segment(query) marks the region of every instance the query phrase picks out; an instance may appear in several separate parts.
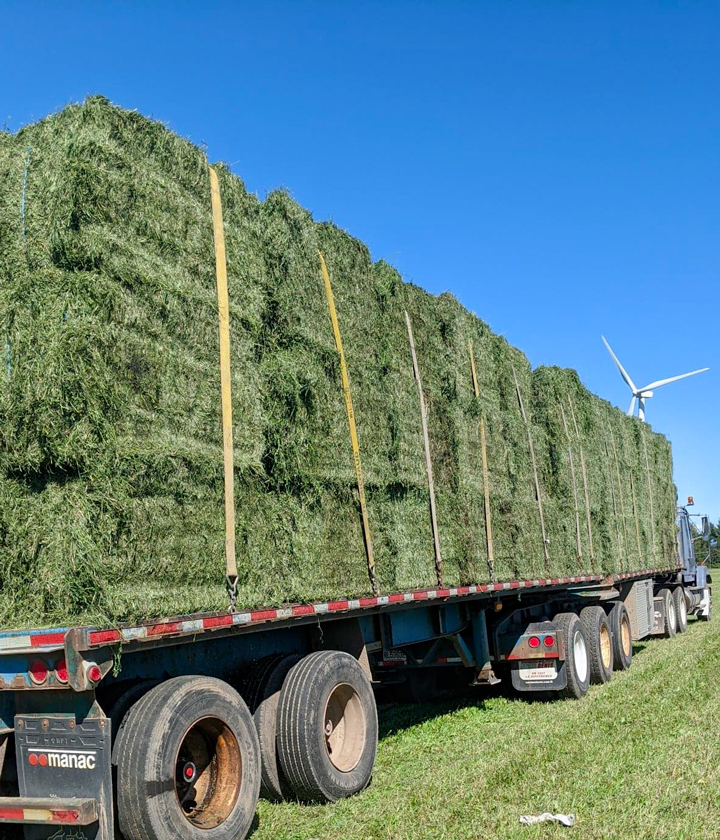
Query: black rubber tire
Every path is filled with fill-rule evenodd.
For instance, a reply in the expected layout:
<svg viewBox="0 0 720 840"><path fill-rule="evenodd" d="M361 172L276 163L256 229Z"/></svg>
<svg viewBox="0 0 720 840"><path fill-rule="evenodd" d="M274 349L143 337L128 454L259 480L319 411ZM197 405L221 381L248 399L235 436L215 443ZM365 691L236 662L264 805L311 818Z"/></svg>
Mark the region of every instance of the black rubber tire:
<svg viewBox="0 0 720 840"><path fill-rule="evenodd" d="M682 586L676 586L672 593L673 604L675 605L675 627L678 633L684 633L687 629L687 602L685 599L685 591Z"/></svg>
<svg viewBox="0 0 720 840"><path fill-rule="evenodd" d="M606 613L601 605L591 605L581 609L580 618L585 635L590 663L590 684L604 684L610 681L613 671L613 648L611 627Z"/></svg>
<svg viewBox="0 0 720 840"><path fill-rule="evenodd" d="M245 701L250 712L254 713L260 702L264 688L270 673L283 658L287 654L281 653L275 653L254 661L245 671L238 687L239 692Z"/></svg>
<svg viewBox="0 0 720 840"><path fill-rule="evenodd" d="M151 690L134 705L126 717L118 756L117 779L117 799L119 824L124 840L240 840L246 836L252 825L260 789L260 758L257 734L246 704L233 688L221 680L199 676L172 678ZM238 789L227 795L226 786L218 785L214 771L210 776L212 791L229 800L216 824L199 826L190 821L181 808L176 790L177 762L181 746L190 730L214 721L222 725L225 743L231 743L239 752L241 772L229 768L221 773L221 780L231 784L238 779ZM200 819L208 820L212 809L200 813Z"/></svg>
<svg viewBox="0 0 720 840"><path fill-rule="evenodd" d="M687 603L683 586L677 586L672 592L672 597L675 609L676 621L676 629L678 633L683 633L687 631L688 625L688 618Z"/></svg>
<svg viewBox="0 0 720 840"><path fill-rule="evenodd" d="M378 732L377 710L371 684L357 660L347 653L336 651L320 651L307 656L293 667L286 678L280 696L277 730L277 747L282 769L296 796L300 801L331 802L356 794L370 784L377 750ZM330 699L344 694L351 695L351 701L344 706L342 724L335 727L332 733L348 734L347 740L355 763L344 770L336 764L346 757L338 751L333 763L326 738L326 716L331 714L327 707Z"/></svg>
<svg viewBox="0 0 720 840"><path fill-rule="evenodd" d="M612 634L613 652L613 667L616 671L629 669L632 662L633 652L631 623L627 609L622 601L616 601L613 605L608 617Z"/></svg>
<svg viewBox="0 0 720 840"><path fill-rule="evenodd" d="M261 796L274 801L293 798L294 791L287 781L278 760L277 747L277 716L281 689L288 672L302 658L297 653L276 657L270 668L265 669L253 698L254 702L252 713L259 740L261 759Z"/></svg>
<svg viewBox="0 0 720 840"><path fill-rule="evenodd" d="M670 638L675 636L677 631L677 621L672 593L669 588L663 588L656 594L663 599L665 619L662 634L664 638Z"/></svg>
<svg viewBox="0 0 720 840"><path fill-rule="evenodd" d="M109 712L111 730L112 746L111 761L112 765L113 791L116 795L117 787L117 761L122 748L121 746L125 731L124 723L131 708L158 683L154 680L143 680L127 689L117 697ZM115 837L122 837L120 830L116 798L113 817Z"/></svg>
<svg viewBox="0 0 720 840"><path fill-rule="evenodd" d="M559 613L552 619L559 625L562 632L565 647L567 682L566 688L558 692L561 697L580 699L587 693L589 687L590 671L590 659L582 623L576 613ZM585 661L583 670L583 664L576 660L575 639L578 634L582 640L585 652Z"/></svg>
<svg viewBox="0 0 720 840"><path fill-rule="evenodd" d="M117 765L117 758L124 733L124 722L131 708L158 683L154 680L144 680L135 684L122 693L116 700L111 709L109 715L111 723L112 751L112 763Z"/></svg>

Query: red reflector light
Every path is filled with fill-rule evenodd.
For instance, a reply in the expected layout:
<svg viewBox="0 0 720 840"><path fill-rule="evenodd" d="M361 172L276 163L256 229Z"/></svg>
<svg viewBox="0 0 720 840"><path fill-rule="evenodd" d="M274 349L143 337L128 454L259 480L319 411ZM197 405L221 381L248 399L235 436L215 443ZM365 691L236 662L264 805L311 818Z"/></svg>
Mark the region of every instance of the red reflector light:
<svg viewBox="0 0 720 840"><path fill-rule="evenodd" d="M102 674L101 670L98 665L94 664L89 666L87 671L87 675L90 681L94 682L98 682L102 679Z"/></svg>
<svg viewBox="0 0 720 840"><path fill-rule="evenodd" d="M52 820L54 822L68 823L77 822L79 819L79 812L74 810L51 810Z"/></svg>
<svg viewBox="0 0 720 840"><path fill-rule="evenodd" d="M55 674L58 681L62 683L68 683L68 675L67 664L65 658L61 658L57 663L55 667Z"/></svg>
<svg viewBox="0 0 720 840"><path fill-rule="evenodd" d="M41 684L46 681L48 674L48 667L43 661L35 661L30 666L29 672L30 674L31 680L37 684Z"/></svg>
<svg viewBox="0 0 720 840"><path fill-rule="evenodd" d="M528 643L531 648L536 648L540 646L540 638L536 636L532 636L528 639Z"/></svg>
<svg viewBox="0 0 720 840"><path fill-rule="evenodd" d="M544 639L544 643L546 647L553 647L555 643L555 640L553 636L546 636Z"/></svg>

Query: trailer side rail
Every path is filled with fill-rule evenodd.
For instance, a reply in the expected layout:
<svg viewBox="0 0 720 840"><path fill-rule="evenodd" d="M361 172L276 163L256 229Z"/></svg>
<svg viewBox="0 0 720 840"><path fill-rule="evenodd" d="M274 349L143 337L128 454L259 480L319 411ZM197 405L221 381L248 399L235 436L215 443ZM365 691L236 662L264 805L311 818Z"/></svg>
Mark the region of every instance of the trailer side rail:
<svg viewBox="0 0 720 840"><path fill-rule="evenodd" d="M343 599L311 604L300 604L244 611L189 615L109 628L85 627L0 632L0 654L39 652L49 652L64 649L72 636L72 646L77 650L88 650L121 644L144 643L187 637L189 641L206 632L230 631L270 623L288 623L298 619L316 618L332 614L347 614L393 606L454 599L476 598L495 593L500 594L518 591L532 592L561 586L597 584L610 586L620 581L678 572L680 567L649 569L604 576L600 575L584 575L559 578L545 578L416 590L373 596Z"/></svg>

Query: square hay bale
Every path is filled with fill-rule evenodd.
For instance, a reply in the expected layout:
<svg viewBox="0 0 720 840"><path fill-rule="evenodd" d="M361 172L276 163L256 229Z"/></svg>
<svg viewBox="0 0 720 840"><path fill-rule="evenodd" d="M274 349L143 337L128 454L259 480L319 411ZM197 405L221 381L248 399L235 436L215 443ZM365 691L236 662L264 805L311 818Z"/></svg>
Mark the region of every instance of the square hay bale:
<svg viewBox="0 0 720 840"><path fill-rule="evenodd" d="M223 207L229 278L238 562L242 608L367 594L370 588L339 361L317 254L322 250L331 276L356 417L378 581L382 591L432 587L437 583L420 407L405 318L411 319L425 402L445 585L646 568L674 563L675 493L669 443L661 436L586 391L574 371L531 367L525 356L447 293L436 297L406 282L385 261L373 262L366 245L330 223L318 223L284 191L259 202L227 168L217 164ZM102 623L224 608L224 523L215 262L207 164L204 152L157 123L93 96L13 135L0 133L0 377L0 622L4 625ZM488 557L480 421L485 427L494 563ZM532 443L547 541L544 545L530 443ZM471 373L470 342L478 380L476 397Z"/></svg>

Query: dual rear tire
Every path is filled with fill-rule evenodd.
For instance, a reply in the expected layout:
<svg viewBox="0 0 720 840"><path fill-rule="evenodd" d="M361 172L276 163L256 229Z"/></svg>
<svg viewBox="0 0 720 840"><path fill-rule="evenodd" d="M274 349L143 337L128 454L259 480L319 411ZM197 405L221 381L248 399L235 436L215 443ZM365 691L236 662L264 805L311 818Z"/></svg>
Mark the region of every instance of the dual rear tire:
<svg viewBox="0 0 720 840"><path fill-rule="evenodd" d="M260 790L260 750L253 720L242 698L226 683L217 679L197 676L172 678L148 691L132 708L125 718L117 754L117 803L119 826L125 840L236 840L246 836L252 824Z"/></svg>
<svg viewBox="0 0 720 840"><path fill-rule="evenodd" d="M579 699L587 693L590 684L605 684L611 679L613 670L625 670L630 667L632 659L632 640L631 627L627 610L623 602L617 601L608 614L601 605L591 605L584 608L578 613L562 613L555 616L553 620L560 625L565 643L565 664L567 676L567 687L560 692L561 696Z"/></svg>
<svg viewBox="0 0 720 840"><path fill-rule="evenodd" d="M116 786L118 825L125 840L242 840L250 830L261 789L272 799L291 796L305 801L330 802L357 793L370 783L378 741L377 713L371 684L355 657L339 651L321 651L305 657L278 656L256 668L253 681L246 695L255 713L232 687L220 680L201 676L173 678L151 688L145 686L132 690L134 703L118 707L118 732L112 756L117 768Z"/></svg>
<svg viewBox="0 0 720 840"><path fill-rule="evenodd" d="M624 602L616 601L608 615L613 643L613 670L628 670L632 662L633 651L632 642L632 632L629 615Z"/></svg>
<svg viewBox="0 0 720 840"><path fill-rule="evenodd" d="M684 633L688 627L688 612L687 603L684 590L682 586L677 586L671 590L667 588L661 589L658 593L658 597L662 598L664 610L664 614L663 637L670 638L679 633Z"/></svg>
<svg viewBox="0 0 720 840"><path fill-rule="evenodd" d="M296 797L302 801L331 802L350 796L364 789L370 782L376 754L378 737L377 711L371 685L358 661L347 653L336 651L319 651L303 658L289 672L283 684L279 699L277 723L277 752L282 769Z"/></svg>
<svg viewBox="0 0 720 840"><path fill-rule="evenodd" d="M580 620L586 637L589 657L590 683L595 684L605 684L611 679L614 665L614 653L613 634L608 616L601 605L592 605L582 609L580 613Z"/></svg>
<svg viewBox="0 0 720 840"><path fill-rule="evenodd" d="M575 613L559 613L554 617L554 621L559 624L563 636L565 647L565 664L567 679L566 687L559 692L560 696L570 698L580 699L587 693L590 682L590 658L585 630L579 616Z"/></svg>
<svg viewBox="0 0 720 840"><path fill-rule="evenodd" d="M341 651L320 651L302 658L297 655L279 655L257 662L247 680L244 695L251 709L259 740L262 765L262 795L274 801L295 798L305 801L330 802L358 793L369 784L376 755L378 736L377 712L371 684L355 658Z"/></svg>

